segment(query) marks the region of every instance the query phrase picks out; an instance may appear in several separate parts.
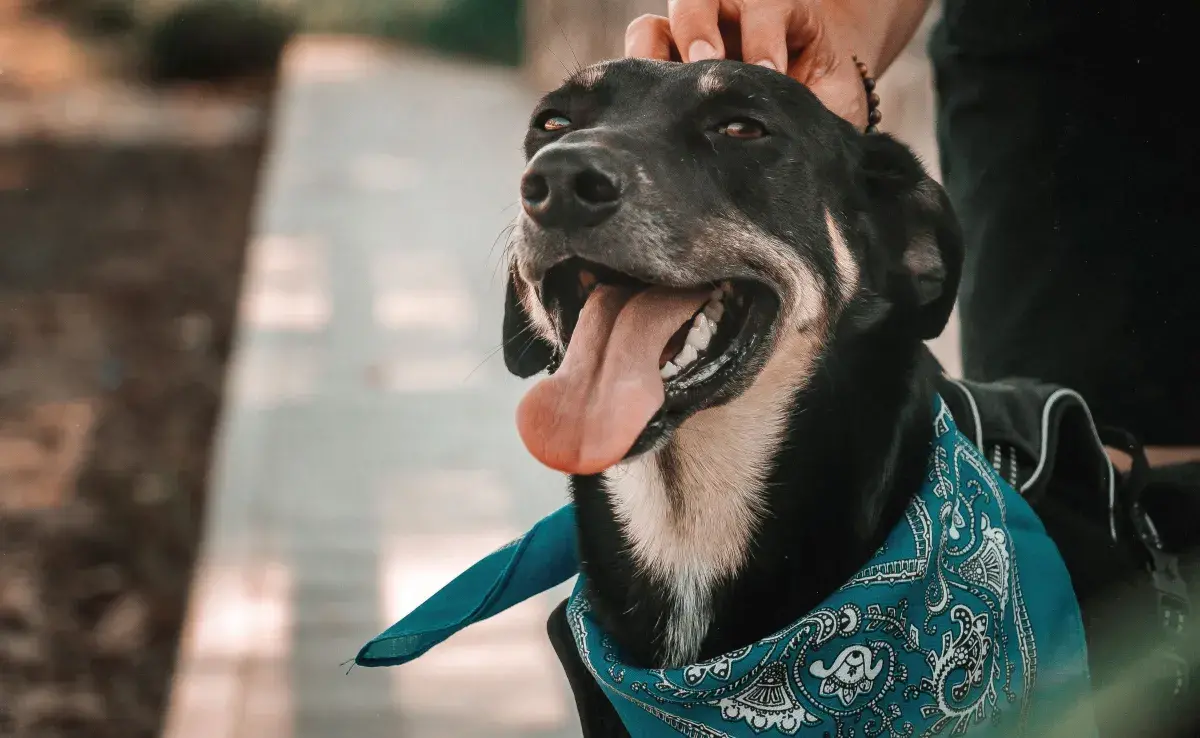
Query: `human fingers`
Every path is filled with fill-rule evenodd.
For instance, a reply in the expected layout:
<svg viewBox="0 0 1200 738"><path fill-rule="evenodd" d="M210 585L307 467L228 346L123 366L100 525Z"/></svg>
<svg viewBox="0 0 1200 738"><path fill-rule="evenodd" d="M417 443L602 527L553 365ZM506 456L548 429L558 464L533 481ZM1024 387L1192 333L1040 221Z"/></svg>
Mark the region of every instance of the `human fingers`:
<svg viewBox="0 0 1200 738"><path fill-rule="evenodd" d="M671 34L669 18L647 14L637 18L627 27L625 37L625 57L643 58L672 61L683 61L679 48ZM718 24L719 32L722 40L721 46L727 58L734 59L741 59L741 47L740 30L736 23L722 17Z"/></svg>
<svg viewBox="0 0 1200 738"><path fill-rule="evenodd" d="M627 26L625 37L625 56L668 61L672 60L672 40L669 19L662 16L647 14L638 17Z"/></svg>
<svg viewBox="0 0 1200 738"><path fill-rule="evenodd" d="M788 66L788 45L789 27L795 7L800 4L795 0L761 0L757 2L746 2L741 9L740 23L741 59L746 62L766 66L786 74Z"/></svg>
<svg viewBox="0 0 1200 738"><path fill-rule="evenodd" d="M843 66L853 73L848 75L839 68L839 73L810 79L805 83L818 99L830 110L839 116L855 125L858 129L865 129L868 124L868 115L867 96L862 79L851 62Z"/></svg>
<svg viewBox="0 0 1200 738"><path fill-rule="evenodd" d="M668 15L671 35L683 61L690 62L724 57L724 44L718 23L720 7L720 0L670 0L668 6Z"/></svg>
<svg viewBox="0 0 1200 738"><path fill-rule="evenodd" d="M859 127L864 129L868 119L867 95L853 56L857 38L855 29L840 21L835 14L822 13L812 4L805 2L795 6L788 32L790 59L787 73L807 86L827 108Z"/></svg>

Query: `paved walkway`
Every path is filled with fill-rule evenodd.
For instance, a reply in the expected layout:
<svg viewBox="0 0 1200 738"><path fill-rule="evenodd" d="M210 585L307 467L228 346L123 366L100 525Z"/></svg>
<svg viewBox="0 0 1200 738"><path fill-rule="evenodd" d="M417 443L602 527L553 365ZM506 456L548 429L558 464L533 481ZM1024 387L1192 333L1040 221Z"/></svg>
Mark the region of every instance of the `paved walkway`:
<svg viewBox="0 0 1200 738"><path fill-rule="evenodd" d="M360 645L473 561L516 535L566 497L560 478L528 459L512 422L522 385L508 376L498 353L503 283L496 273L502 228L512 219L520 140L534 97L513 74L374 49L359 42L308 39L291 48L248 270L202 555L165 737L169 738L455 738L459 736L560 736L574 718L565 685L543 631L552 600L534 602L456 639L406 669L344 669Z"/></svg>
<svg viewBox="0 0 1200 738"><path fill-rule="evenodd" d="M498 348L503 283L497 273L501 231L513 216L522 132L534 95L512 74L373 48L361 42L312 39L298 43L288 54L273 147L264 182L256 239L251 248L207 526L165 738L438 738L578 735L572 704L542 627L554 598L526 604L447 643L406 668L344 670L359 646L479 557L513 537L564 499L563 481L528 458L517 437L512 417L523 385L505 374ZM918 95L926 82L909 82Z"/></svg>

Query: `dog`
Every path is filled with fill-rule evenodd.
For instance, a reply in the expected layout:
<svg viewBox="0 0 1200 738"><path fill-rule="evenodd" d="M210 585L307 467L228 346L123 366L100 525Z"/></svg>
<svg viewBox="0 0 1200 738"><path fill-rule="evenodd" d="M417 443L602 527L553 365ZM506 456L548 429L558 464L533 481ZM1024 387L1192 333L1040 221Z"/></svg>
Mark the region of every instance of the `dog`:
<svg viewBox="0 0 1200 738"><path fill-rule="evenodd" d="M505 364L520 378L554 370L520 405L518 426L531 453L545 464L569 474L588 614L630 664L659 669L704 663L777 633L819 605L855 575L896 529L926 478L936 413L934 381L941 370L922 345L945 327L955 300L962 260L963 240L946 196L907 148L887 135L862 135L822 106L808 90L780 74L733 62L682 64L627 60L587 68L544 99L534 114L525 144L528 166L521 183L523 210L514 233L504 321ZM582 661L565 602L547 625L576 697L587 736L629 734L593 673Z"/></svg>
<svg viewBox="0 0 1200 738"><path fill-rule="evenodd" d="M571 504L468 571L412 616L421 627L399 624L360 651L359 664L384 665L409 661L461 628L579 573L576 592L553 611L546 628L572 687L585 736L904 735L989 729L1011 736L1049 725L1066 736L1094 735L1097 728L1083 705L1090 690L1081 601L1054 542L1030 509L957 428L944 400L942 370L923 343L943 331L955 302L963 255L963 238L946 195L909 149L886 134L864 134L823 107L806 87L772 70L728 60L687 64L628 59L586 67L537 104L526 136L520 212L508 249L502 349L508 370L524 379L546 372L517 408L517 427L532 456L569 476Z"/></svg>

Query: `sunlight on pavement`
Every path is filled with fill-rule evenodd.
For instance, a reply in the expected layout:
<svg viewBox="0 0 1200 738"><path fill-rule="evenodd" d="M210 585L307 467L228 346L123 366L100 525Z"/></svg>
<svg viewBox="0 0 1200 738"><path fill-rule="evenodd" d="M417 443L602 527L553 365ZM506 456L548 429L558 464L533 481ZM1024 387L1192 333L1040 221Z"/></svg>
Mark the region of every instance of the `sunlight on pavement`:
<svg viewBox="0 0 1200 738"><path fill-rule="evenodd" d="M460 717L464 714L486 715L490 725L497 729L551 729L565 724L569 709L561 687L561 669L545 634L544 624L549 611L543 600L531 600L506 611L459 634L408 665L390 670L396 700L406 715L434 717ZM386 626L401 618L473 563L519 535L515 529L496 529L471 535L407 535L388 546L384 556L381 588Z"/></svg>
<svg viewBox="0 0 1200 738"><path fill-rule="evenodd" d="M165 738L228 738L264 735L280 738L290 738L291 692L288 673L292 631L291 575L287 567L277 561L244 566L206 565L197 573L167 722Z"/></svg>
<svg viewBox="0 0 1200 738"><path fill-rule="evenodd" d="M339 37L328 43L319 35L308 35L302 42L293 42L294 50L283 57L283 75L302 80L306 83L347 83L378 73L392 59L388 48L381 43L367 39ZM312 48L314 53L300 53Z"/></svg>
<svg viewBox="0 0 1200 738"><path fill-rule="evenodd" d="M196 605L200 608L193 638L195 651L207 658L251 659L286 658L290 652L292 608L290 571L281 563L269 562L243 569L229 567L203 573L208 575L196 593L200 598Z"/></svg>
<svg viewBox="0 0 1200 738"><path fill-rule="evenodd" d="M564 726L569 715L566 696L562 691L563 678L560 665L545 635L546 607L537 601L529 601L513 608L450 639L412 663L392 671L395 695L405 714L420 716L485 716L489 725L497 730L524 730L551 729Z"/></svg>
<svg viewBox="0 0 1200 738"><path fill-rule="evenodd" d="M460 390L479 386L487 375L480 370L485 358L473 352L458 351L438 356L424 357L409 357L379 362L372 368L370 382L378 388L388 392L402 394L420 394Z"/></svg>
<svg viewBox="0 0 1200 738"><path fill-rule="evenodd" d="M167 716L167 723L162 734L164 738L236 738L241 723L236 708L243 686L237 674L237 664L228 664L223 668L185 663L179 663L171 696L171 703Z"/></svg>
<svg viewBox="0 0 1200 738"><path fill-rule="evenodd" d="M374 308L374 316L377 323L387 330L429 329L462 336L474 328L477 311L469 293L464 289L405 288L394 285L377 293Z"/></svg>
<svg viewBox="0 0 1200 738"><path fill-rule="evenodd" d="M229 396L248 409L257 410L266 409L311 398L316 393L324 358L318 349L306 346L277 347L270 350L263 350L258 347L245 345L237 361L232 363L229 370Z"/></svg>
<svg viewBox="0 0 1200 738"><path fill-rule="evenodd" d="M411 330L431 330L445 336L460 338L470 334L476 327L479 309L464 278L462 266L456 260L436 253L407 251L402 246L379 251L370 257L371 277L375 297L373 311L378 326L390 331Z"/></svg>
<svg viewBox="0 0 1200 738"><path fill-rule="evenodd" d="M348 167L351 182L358 187L369 190L379 190L391 192L403 191L416 185L420 181L421 170L417 162L411 158L378 153L358 157L350 162Z"/></svg>
<svg viewBox="0 0 1200 738"><path fill-rule="evenodd" d="M330 320L332 308L327 282L326 263L326 244L316 239L272 235L263 237L253 244L248 252L250 261L246 274L240 318L244 325L260 329L303 331L316 331L326 326Z"/></svg>
<svg viewBox="0 0 1200 738"><path fill-rule="evenodd" d="M490 469L441 469L422 472L399 472L385 479L379 490L387 531L398 536L435 531L494 531L498 528L506 528L513 511L513 495L503 484L499 474ZM473 538L468 538L468 544L483 552L479 555L490 553L482 541L476 543Z"/></svg>
<svg viewBox="0 0 1200 738"><path fill-rule="evenodd" d="M293 725L295 701L289 664L282 661L272 661L253 665L248 668L244 682L245 698L242 710L242 720L239 738L292 738L294 731Z"/></svg>
<svg viewBox="0 0 1200 738"><path fill-rule="evenodd" d="M517 147L534 96L515 74L390 51L351 40L329 43L307 37L289 49L259 213L258 237L250 247L219 463L214 475L209 544L198 572L166 738L515 737L561 738L578 732L571 695L544 629L553 601L549 595L524 603L450 640L404 668L347 670L337 665L480 558L506 543L565 497L560 479L506 456L520 448L510 425L518 387L506 378L498 355L500 294L504 275L496 268L520 158ZM245 549L279 545L286 562L243 564ZM410 451L414 446L466 469L436 468Z"/></svg>
<svg viewBox="0 0 1200 738"><path fill-rule="evenodd" d="M382 566L380 590L383 609L382 616L385 625L390 625L411 612L429 597L481 558L510 542L521 533L514 529L494 528L489 530L466 534L454 534L440 531L423 535L410 533L386 542L381 557Z"/></svg>

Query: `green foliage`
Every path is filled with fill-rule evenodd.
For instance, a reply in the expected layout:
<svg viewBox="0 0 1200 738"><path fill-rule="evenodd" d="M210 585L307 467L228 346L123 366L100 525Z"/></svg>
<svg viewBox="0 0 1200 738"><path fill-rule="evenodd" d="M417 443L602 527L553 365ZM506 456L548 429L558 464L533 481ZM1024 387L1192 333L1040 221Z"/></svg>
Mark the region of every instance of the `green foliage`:
<svg viewBox="0 0 1200 738"><path fill-rule="evenodd" d="M449 0L434 12L407 12L394 10L380 16L378 27L374 30L381 35L449 53L507 65L518 65L522 57L522 0Z"/></svg>
<svg viewBox="0 0 1200 738"><path fill-rule="evenodd" d="M430 23L425 41L435 48L510 65L518 65L522 57L522 0L456 0L439 16Z"/></svg>

